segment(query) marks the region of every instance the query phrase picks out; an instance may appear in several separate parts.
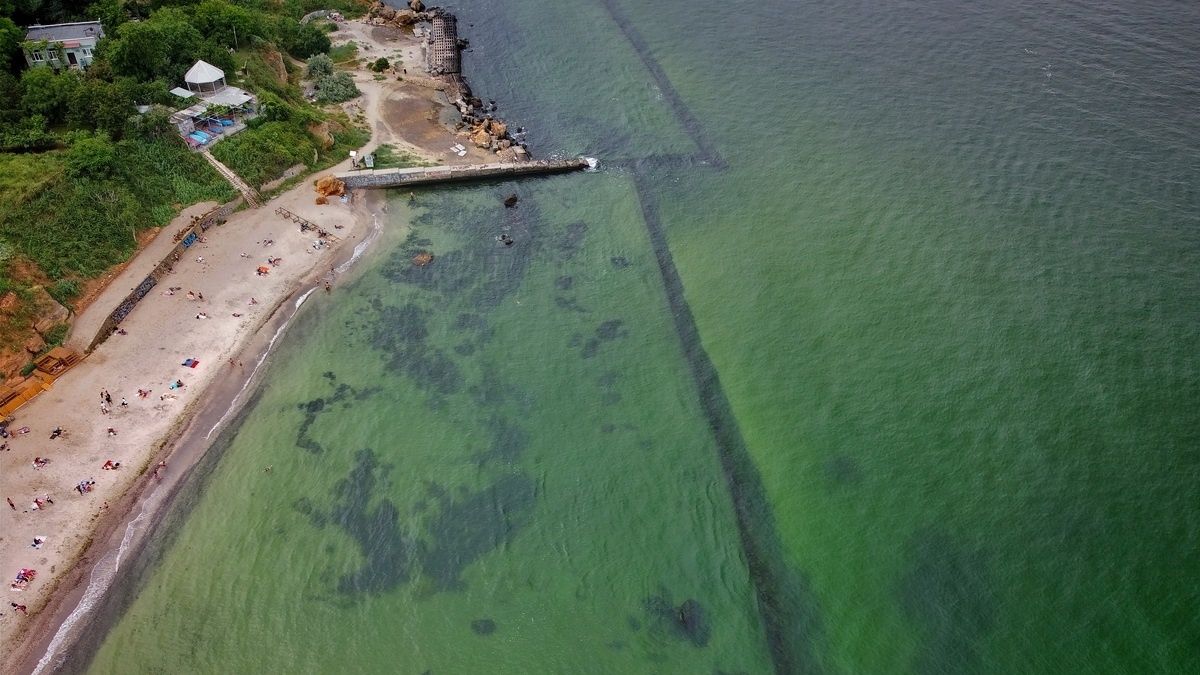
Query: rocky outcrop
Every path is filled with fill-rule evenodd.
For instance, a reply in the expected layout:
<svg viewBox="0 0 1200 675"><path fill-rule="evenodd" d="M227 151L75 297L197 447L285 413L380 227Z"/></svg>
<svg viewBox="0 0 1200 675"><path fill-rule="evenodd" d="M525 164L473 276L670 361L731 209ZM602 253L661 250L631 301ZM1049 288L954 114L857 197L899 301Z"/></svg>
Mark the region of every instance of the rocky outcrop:
<svg viewBox="0 0 1200 675"><path fill-rule="evenodd" d="M274 49L267 49L262 52L263 59L267 66L271 69L277 83L283 85L287 85L289 81L283 58L279 51Z"/></svg>
<svg viewBox="0 0 1200 675"><path fill-rule="evenodd" d="M36 355L46 348L46 343L40 334L35 334L27 339L23 346L25 351L32 355Z"/></svg>
<svg viewBox="0 0 1200 675"><path fill-rule="evenodd" d="M41 287L34 287L33 291L35 304L38 308L38 318L32 327L40 335L44 337L51 329L60 324L67 323L70 317L70 310L60 304Z"/></svg>
<svg viewBox="0 0 1200 675"><path fill-rule="evenodd" d="M368 21L376 25L390 25L398 28L411 26L423 20L427 20L423 5L418 2L411 3L408 9L395 9L376 0L368 10Z"/></svg>
<svg viewBox="0 0 1200 675"><path fill-rule="evenodd" d="M325 150L332 148L335 142L332 133L331 126L329 121L321 121L323 122L310 124L307 129L310 135L320 143Z"/></svg>
<svg viewBox="0 0 1200 675"><path fill-rule="evenodd" d="M375 0L368 10L368 21L376 25L404 27L423 22L429 23L425 46L426 70L435 84L459 110L463 121L455 128L476 147L493 151L504 158L516 161L527 159L528 155L522 139L523 129L511 134L508 124L494 117L498 108L494 100L485 101L473 95L469 86L461 74L461 52L468 44L457 35L457 19L451 12L436 7L426 8L420 0L411 0L407 9L395 9Z"/></svg>

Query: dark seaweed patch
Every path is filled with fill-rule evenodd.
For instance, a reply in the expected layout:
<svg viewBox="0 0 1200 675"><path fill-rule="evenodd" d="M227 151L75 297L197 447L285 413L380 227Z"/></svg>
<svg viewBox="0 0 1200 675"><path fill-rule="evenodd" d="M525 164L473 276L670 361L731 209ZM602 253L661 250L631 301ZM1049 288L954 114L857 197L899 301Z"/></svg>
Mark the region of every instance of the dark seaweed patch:
<svg viewBox="0 0 1200 675"><path fill-rule="evenodd" d="M472 621L470 625L473 632L479 635L490 635L496 631L496 624L494 620L486 618L480 618Z"/></svg>
<svg viewBox="0 0 1200 675"><path fill-rule="evenodd" d="M477 314L471 313L459 313L456 317L452 327L457 331L468 331L481 332L487 329L487 322L485 318Z"/></svg>
<svg viewBox="0 0 1200 675"><path fill-rule="evenodd" d="M562 296L555 296L555 304L561 309L582 313L587 313L589 310L579 304L575 298L569 298Z"/></svg>
<svg viewBox="0 0 1200 675"><path fill-rule="evenodd" d="M824 469L827 477L834 483L838 485L851 485L859 483L863 477L863 473L859 463L855 458L844 454L840 454L829 458L825 463Z"/></svg>
<svg viewBox="0 0 1200 675"><path fill-rule="evenodd" d="M701 647L706 646L711 636L711 630L705 610L696 599L687 599L677 607L665 593L647 598L644 602L644 608L649 615L656 620L658 627L664 629L676 638L690 641L694 646Z"/></svg>
<svg viewBox="0 0 1200 675"><path fill-rule="evenodd" d="M630 266L630 262L623 256L615 256L610 258L610 261L614 268L619 269L625 269Z"/></svg>
<svg viewBox="0 0 1200 675"><path fill-rule="evenodd" d="M562 252L564 258L568 259L574 256L581 248L588 228L587 224L579 221L568 224L559 241L558 249Z"/></svg>
<svg viewBox="0 0 1200 675"><path fill-rule="evenodd" d="M624 328L623 320L615 319L603 322L596 330L597 337L606 341L613 340L619 338L625 337L629 334Z"/></svg>
<svg viewBox="0 0 1200 675"><path fill-rule="evenodd" d="M428 337L427 319L430 312L410 303L403 306L384 306L379 309L372 341L373 345L382 350L392 352L416 348L423 344Z"/></svg>
<svg viewBox="0 0 1200 675"><path fill-rule="evenodd" d="M475 346L470 343L462 343L454 346L454 352L460 356L471 356L476 350Z"/></svg>
<svg viewBox="0 0 1200 675"><path fill-rule="evenodd" d="M357 390L344 383L336 387L333 394L328 398L320 397L298 404L297 407L305 413L304 419L297 431L297 446L313 454L321 454L325 449L314 439L309 434L310 427L316 422L319 415L336 403L344 402L350 399L362 400L377 392L379 388L368 388ZM331 371L324 374L331 384L337 380Z"/></svg>
<svg viewBox="0 0 1200 675"><path fill-rule="evenodd" d="M600 345L600 340L596 338L589 338L584 344L581 353L582 358L589 359L593 357L598 353Z"/></svg>
<svg viewBox="0 0 1200 675"><path fill-rule="evenodd" d="M377 593L389 590L408 581L412 577L414 557L414 542L400 529L398 508L389 500L383 499L373 508L370 503L380 482L380 474L385 473L372 450L364 449L356 454L355 463L348 476L337 483L333 489L334 501L328 513L329 521L343 529L360 547L364 560L359 569L341 578L336 587L340 593Z"/></svg>
<svg viewBox="0 0 1200 675"><path fill-rule="evenodd" d="M908 616L924 626L924 639L916 657L913 670L918 673L976 672L980 670L980 649L986 642L985 637L992 628L996 611L996 599L986 557L982 552L967 549L943 533L927 530L916 533L909 544L909 571L903 576L899 590L900 605Z"/></svg>
<svg viewBox="0 0 1200 675"><path fill-rule="evenodd" d="M480 454L478 458L481 464L485 464L490 461L499 461L507 463L515 463L529 443L529 435L525 430L503 418L493 417L488 424L492 434L492 440L487 450Z"/></svg>
<svg viewBox="0 0 1200 675"><path fill-rule="evenodd" d="M573 287L574 279L570 276L565 275L563 276L559 276L555 281L555 287L559 290L569 290Z"/></svg>
<svg viewBox="0 0 1200 675"><path fill-rule="evenodd" d="M443 496L440 511L429 523L428 532L432 540L430 544L422 547L420 557L423 573L431 579L438 590L455 590L464 587L461 576L466 567L487 553L511 540L520 529L530 521L535 500L535 488L532 480L522 474L509 474L501 477L490 486L456 499Z"/></svg>

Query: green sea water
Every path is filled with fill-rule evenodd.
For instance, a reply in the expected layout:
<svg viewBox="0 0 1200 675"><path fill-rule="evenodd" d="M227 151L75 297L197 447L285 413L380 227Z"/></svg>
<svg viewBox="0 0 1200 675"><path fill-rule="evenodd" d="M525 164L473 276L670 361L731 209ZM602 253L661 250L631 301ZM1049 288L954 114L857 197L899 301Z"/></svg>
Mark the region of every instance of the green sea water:
<svg viewBox="0 0 1200 675"><path fill-rule="evenodd" d="M770 0L749 6L585 0L468 1L452 5L473 48L464 56L469 79L514 124L528 126L534 152L600 156L601 173L421 193L414 208L392 201L391 228L350 284L307 303L273 357L262 390L189 487L130 583L98 648L73 663L96 672L683 672L1194 672L1200 669L1200 303L1199 10L1188 3L836 3ZM413 267L416 250L435 252L432 266ZM520 205L505 211L499 199L515 190Z"/></svg>

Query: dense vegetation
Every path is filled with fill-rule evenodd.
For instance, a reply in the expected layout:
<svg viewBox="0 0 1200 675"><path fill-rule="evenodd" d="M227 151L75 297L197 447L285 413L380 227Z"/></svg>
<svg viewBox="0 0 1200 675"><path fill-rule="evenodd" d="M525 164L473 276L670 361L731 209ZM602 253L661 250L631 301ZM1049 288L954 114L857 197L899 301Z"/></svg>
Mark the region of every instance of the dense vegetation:
<svg viewBox="0 0 1200 675"><path fill-rule="evenodd" d="M317 165L330 163L366 138L339 112L330 114L305 101L298 83L304 71L298 62L331 49L326 26L316 22L301 25L299 18L315 9L335 8L349 15L362 13L363 0L95 0L0 0L0 301L7 299L8 308L0 307L0 348L12 347L13 325L28 325L32 297L49 295L68 306L89 280L136 251L138 232L167 223L183 206L203 200L228 200L234 193L201 157L187 150L166 117L182 103L169 92L199 58L225 70L227 81L259 95L263 114L250 121L250 129L214 145L212 153L256 186L295 164ZM96 46L94 63L85 71L26 67L23 26L99 19L106 35ZM138 113L137 106L150 106L149 113Z"/></svg>

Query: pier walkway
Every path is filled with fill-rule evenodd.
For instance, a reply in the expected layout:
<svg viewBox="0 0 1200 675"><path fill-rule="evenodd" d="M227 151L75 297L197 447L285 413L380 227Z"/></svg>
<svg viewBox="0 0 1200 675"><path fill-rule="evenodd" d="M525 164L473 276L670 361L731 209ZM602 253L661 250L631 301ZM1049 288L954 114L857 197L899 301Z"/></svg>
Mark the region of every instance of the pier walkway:
<svg viewBox="0 0 1200 675"><path fill-rule="evenodd" d="M350 171L334 174L337 179L343 181L348 188L378 188L420 186L450 182L498 178L502 179L524 175L560 173L581 170L593 166L586 157L561 160L536 160L479 164L447 165L431 167Z"/></svg>

